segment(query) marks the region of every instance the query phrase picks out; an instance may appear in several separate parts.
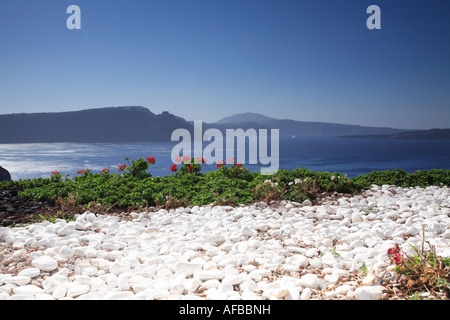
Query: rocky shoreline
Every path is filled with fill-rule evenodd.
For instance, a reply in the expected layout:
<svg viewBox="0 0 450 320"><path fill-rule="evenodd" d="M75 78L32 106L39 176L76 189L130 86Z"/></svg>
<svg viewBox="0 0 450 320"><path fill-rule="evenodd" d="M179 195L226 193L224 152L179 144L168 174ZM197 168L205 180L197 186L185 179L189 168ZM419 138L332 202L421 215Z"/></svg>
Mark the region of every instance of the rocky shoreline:
<svg viewBox="0 0 450 320"><path fill-rule="evenodd" d="M269 299L302 300L315 299L338 300L355 300L408 299L396 285L396 276L386 250L397 245L409 254L413 254L411 244L420 248L424 242L433 246L439 256L450 257L450 189L446 187L410 188L375 186L356 196L324 199L316 205L286 201L271 205L262 202L240 207L218 206L206 206L128 213L120 215L104 215L85 212L72 221L56 219L54 223L47 221L22 227L0 228L0 299L177 299L244 300ZM421 297L431 299L449 299L444 294L424 292Z"/></svg>

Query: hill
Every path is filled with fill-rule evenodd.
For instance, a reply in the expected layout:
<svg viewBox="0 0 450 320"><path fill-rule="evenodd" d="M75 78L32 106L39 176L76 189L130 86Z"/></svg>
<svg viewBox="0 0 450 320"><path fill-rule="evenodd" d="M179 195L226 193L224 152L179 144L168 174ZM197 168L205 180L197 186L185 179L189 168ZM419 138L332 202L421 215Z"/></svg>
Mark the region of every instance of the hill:
<svg viewBox="0 0 450 320"><path fill-rule="evenodd" d="M405 131L406 130L383 127L373 127L321 122L308 122L285 119L276 119L264 116L257 113L242 113L227 117L220 120L214 123L229 127L244 126L251 126L252 123L268 128L276 129L280 129L280 134L290 135L313 134L318 134L339 135L343 134L348 135L361 135L392 134Z"/></svg>
<svg viewBox="0 0 450 320"><path fill-rule="evenodd" d="M169 141L173 130L180 128L188 128L192 127L186 121L167 112L157 115L146 108L133 106L131 107L116 107L93 109L71 112L18 114L0 115L0 143L26 143L49 142L84 142L88 143L101 142L132 142L155 141Z"/></svg>

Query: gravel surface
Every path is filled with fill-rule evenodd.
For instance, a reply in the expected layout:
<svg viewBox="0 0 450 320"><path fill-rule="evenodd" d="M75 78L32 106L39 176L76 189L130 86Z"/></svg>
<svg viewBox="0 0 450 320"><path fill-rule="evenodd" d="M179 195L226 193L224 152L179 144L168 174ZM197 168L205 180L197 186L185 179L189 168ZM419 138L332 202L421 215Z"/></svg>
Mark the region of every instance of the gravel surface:
<svg viewBox="0 0 450 320"><path fill-rule="evenodd" d="M240 207L218 206L205 206L112 215L103 215L86 212L70 222L57 218L54 224L47 221L22 227L0 228L0 299L210 299L215 300L252 299L331 299L350 299L371 300L408 298L396 290L395 281L396 276L386 251L397 244L407 253L414 254L411 244L421 249L424 235L427 244L434 245L439 256L450 257L450 189L446 187L408 188L376 186L356 196L324 199L319 206L306 201L302 204L286 201L269 205L262 202ZM364 267L367 273L359 272Z"/></svg>

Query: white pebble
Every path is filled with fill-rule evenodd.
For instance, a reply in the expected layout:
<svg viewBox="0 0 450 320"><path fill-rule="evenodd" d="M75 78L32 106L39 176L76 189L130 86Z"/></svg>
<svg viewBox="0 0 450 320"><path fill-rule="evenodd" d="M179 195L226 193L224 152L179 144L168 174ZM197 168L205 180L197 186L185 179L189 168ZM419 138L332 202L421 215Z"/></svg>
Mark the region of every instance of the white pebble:
<svg viewBox="0 0 450 320"><path fill-rule="evenodd" d="M355 291L355 298L358 300L378 300L382 299L383 295L383 293L382 289L378 286L364 286L357 288Z"/></svg>

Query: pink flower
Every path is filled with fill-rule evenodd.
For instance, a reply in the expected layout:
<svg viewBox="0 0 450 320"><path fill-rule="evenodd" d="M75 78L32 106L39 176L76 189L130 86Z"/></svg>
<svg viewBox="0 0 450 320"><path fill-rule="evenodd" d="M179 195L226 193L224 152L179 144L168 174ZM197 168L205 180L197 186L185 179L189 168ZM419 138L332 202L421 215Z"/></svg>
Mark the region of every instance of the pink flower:
<svg viewBox="0 0 450 320"><path fill-rule="evenodd" d="M196 159L198 164L199 163L206 163L207 162L205 158L203 157L198 157Z"/></svg>
<svg viewBox="0 0 450 320"><path fill-rule="evenodd" d="M183 156L182 161L184 164L185 162L190 160L190 156Z"/></svg>

